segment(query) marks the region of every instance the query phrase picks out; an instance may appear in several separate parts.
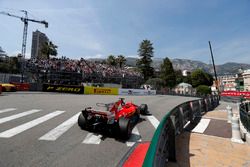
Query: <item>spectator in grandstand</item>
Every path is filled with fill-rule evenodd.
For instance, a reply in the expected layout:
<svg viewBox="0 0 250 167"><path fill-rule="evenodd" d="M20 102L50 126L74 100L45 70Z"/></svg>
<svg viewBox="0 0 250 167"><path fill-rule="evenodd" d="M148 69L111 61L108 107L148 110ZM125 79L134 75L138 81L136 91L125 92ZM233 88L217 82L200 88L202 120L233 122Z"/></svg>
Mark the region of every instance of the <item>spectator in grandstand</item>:
<svg viewBox="0 0 250 167"><path fill-rule="evenodd" d="M87 61L82 58L79 60L74 60L67 58L67 60L64 56L62 59L55 58L51 59L41 60L28 60L26 66L31 70L55 71L73 72L84 73L84 75L91 75L94 73L99 74L103 77L140 77L141 75L140 73L135 71L128 68L119 68L102 63L98 63Z"/></svg>

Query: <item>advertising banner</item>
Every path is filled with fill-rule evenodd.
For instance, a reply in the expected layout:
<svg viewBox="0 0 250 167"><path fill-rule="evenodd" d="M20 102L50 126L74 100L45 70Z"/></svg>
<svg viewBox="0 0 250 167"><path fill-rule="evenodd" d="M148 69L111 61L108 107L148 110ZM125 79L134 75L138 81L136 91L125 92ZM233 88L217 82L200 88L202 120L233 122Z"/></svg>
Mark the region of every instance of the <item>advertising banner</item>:
<svg viewBox="0 0 250 167"><path fill-rule="evenodd" d="M138 89L119 89L119 95L156 95L156 90L152 90Z"/></svg>
<svg viewBox="0 0 250 167"><path fill-rule="evenodd" d="M107 95L118 95L118 88L114 88L102 87L95 87L85 86L84 89L84 94L92 94Z"/></svg>
<svg viewBox="0 0 250 167"><path fill-rule="evenodd" d="M222 93L221 91L221 96L243 96L249 98L250 98L250 92L246 92L245 90L245 92L235 91L223 91Z"/></svg>
<svg viewBox="0 0 250 167"><path fill-rule="evenodd" d="M59 85L47 84L43 84L43 91L50 92L59 92L68 93L83 94L84 92L84 86L79 86L63 85Z"/></svg>
<svg viewBox="0 0 250 167"><path fill-rule="evenodd" d="M21 83L13 82L9 82L12 84L16 86L18 91L28 91L30 88L30 84L28 83Z"/></svg>

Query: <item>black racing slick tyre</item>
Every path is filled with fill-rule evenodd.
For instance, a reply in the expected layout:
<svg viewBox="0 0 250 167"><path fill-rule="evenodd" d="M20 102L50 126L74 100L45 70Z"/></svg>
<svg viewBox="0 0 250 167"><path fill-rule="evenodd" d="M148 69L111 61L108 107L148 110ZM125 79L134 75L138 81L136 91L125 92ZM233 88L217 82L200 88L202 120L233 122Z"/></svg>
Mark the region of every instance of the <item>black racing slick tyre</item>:
<svg viewBox="0 0 250 167"><path fill-rule="evenodd" d="M148 108L147 104L142 104L139 106L140 112L140 114L145 115L149 115Z"/></svg>
<svg viewBox="0 0 250 167"><path fill-rule="evenodd" d="M86 119L85 117L84 117L82 113L81 113L78 118L78 124L81 129L85 129L86 127L86 122L87 124Z"/></svg>
<svg viewBox="0 0 250 167"><path fill-rule="evenodd" d="M119 123L120 135L121 138L127 140L125 139L129 139L131 135L132 131L132 124L130 120L126 118L123 117L119 119Z"/></svg>
<svg viewBox="0 0 250 167"><path fill-rule="evenodd" d="M136 119L136 122L139 122L140 118L140 113L136 113L135 115Z"/></svg>

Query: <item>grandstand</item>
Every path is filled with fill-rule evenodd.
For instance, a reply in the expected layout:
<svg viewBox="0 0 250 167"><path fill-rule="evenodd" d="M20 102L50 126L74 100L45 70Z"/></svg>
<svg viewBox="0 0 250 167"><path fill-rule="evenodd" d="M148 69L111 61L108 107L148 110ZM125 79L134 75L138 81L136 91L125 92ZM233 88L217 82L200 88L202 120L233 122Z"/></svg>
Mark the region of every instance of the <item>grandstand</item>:
<svg viewBox="0 0 250 167"><path fill-rule="evenodd" d="M75 60L64 58L59 59L57 58L46 60L28 60L26 63L26 76L32 76L33 81L43 84L44 83L56 84L71 85L82 85L86 83L90 83L94 85L98 84L100 86L106 84L117 84L122 85L119 87L128 88L139 88L142 83L143 79L141 74L133 69L126 67L121 68L108 65L102 62L94 62L88 61L82 58L79 60Z"/></svg>

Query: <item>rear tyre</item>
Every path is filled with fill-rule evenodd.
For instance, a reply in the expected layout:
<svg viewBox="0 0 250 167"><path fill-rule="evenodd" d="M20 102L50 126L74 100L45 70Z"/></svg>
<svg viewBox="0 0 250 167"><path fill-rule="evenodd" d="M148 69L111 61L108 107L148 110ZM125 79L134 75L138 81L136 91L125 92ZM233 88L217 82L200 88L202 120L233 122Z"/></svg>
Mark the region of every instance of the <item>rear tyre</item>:
<svg viewBox="0 0 250 167"><path fill-rule="evenodd" d="M132 131L132 125L130 120L126 118L123 117L119 119L119 123L120 135L121 138L127 140L125 139L129 139L131 135Z"/></svg>
<svg viewBox="0 0 250 167"><path fill-rule="evenodd" d="M82 113L81 113L78 118L78 124L81 129L85 129L86 128L86 124L87 124L86 120Z"/></svg>
<svg viewBox="0 0 250 167"><path fill-rule="evenodd" d="M137 110L135 114L136 119L135 117L137 123L138 121L139 123L140 117L140 111Z"/></svg>
<svg viewBox="0 0 250 167"><path fill-rule="evenodd" d="M149 115L148 108L147 104L142 104L139 106L140 112L142 115Z"/></svg>

